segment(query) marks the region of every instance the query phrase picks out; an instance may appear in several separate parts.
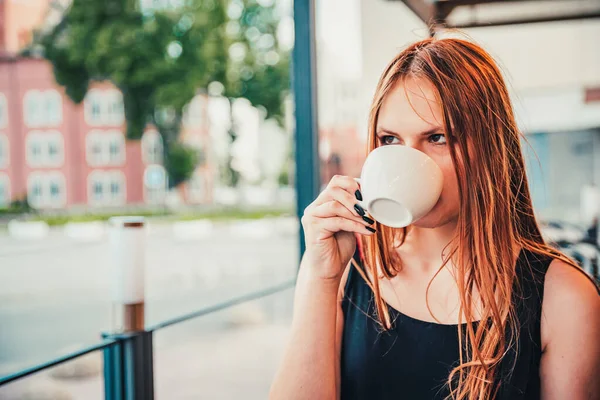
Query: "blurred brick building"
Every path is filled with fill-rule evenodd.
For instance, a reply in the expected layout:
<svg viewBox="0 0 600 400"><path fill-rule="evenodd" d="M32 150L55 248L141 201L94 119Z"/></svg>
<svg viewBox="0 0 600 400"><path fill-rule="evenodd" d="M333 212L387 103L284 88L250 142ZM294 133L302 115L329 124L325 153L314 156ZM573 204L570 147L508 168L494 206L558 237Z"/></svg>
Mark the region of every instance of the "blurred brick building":
<svg viewBox="0 0 600 400"><path fill-rule="evenodd" d="M27 198L32 207L40 209L58 209L78 207L121 207L127 205L154 205L163 203L167 186L166 172L162 166L163 158L162 138L154 128L149 125L140 141L128 141L125 137L125 120L121 93L109 82L93 83L82 104L75 104L64 94L64 89L55 83L51 65L42 58L26 58L19 55L19 51L30 42L32 29L56 17L51 11L48 0L26 1L0 1L0 207L9 205L11 201ZM208 147L207 97L198 94L186 108L181 135L182 140L202 151ZM201 203L211 201L210 189L212 172L206 167L199 167L190 181L179 190L185 203Z"/></svg>

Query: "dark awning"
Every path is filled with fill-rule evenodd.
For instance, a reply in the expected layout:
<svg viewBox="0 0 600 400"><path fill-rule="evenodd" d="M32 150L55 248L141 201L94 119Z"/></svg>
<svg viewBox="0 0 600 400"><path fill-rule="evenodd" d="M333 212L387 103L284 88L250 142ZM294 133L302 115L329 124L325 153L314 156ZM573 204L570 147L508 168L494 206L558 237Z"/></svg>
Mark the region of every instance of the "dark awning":
<svg viewBox="0 0 600 400"><path fill-rule="evenodd" d="M390 0L394 1L401 1L407 6L422 20L429 25L444 26L450 28L469 28L544 22L575 20L600 18L600 0Z"/></svg>

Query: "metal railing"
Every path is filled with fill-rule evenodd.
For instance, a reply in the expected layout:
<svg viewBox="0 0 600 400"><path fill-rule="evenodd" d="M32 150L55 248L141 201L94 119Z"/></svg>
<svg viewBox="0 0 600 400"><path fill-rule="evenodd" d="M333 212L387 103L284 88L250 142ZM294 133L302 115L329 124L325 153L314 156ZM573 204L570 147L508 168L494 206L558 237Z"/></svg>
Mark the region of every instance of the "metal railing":
<svg viewBox="0 0 600 400"><path fill-rule="evenodd" d="M144 298L145 236L144 232L145 222L143 218L112 218L109 238L112 261L116 270L118 279L114 282L113 302L121 309L121 326L103 335L103 340L99 343L30 367L5 376L0 377L0 387L86 355L96 351L103 351L104 392L106 400L154 400L154 392L153 335L155 331L223 310L236 305L282 292L295 286L296 278L289 279L279 284L235 297L223 302L177 316L148 327L144 325Z"/></svg>

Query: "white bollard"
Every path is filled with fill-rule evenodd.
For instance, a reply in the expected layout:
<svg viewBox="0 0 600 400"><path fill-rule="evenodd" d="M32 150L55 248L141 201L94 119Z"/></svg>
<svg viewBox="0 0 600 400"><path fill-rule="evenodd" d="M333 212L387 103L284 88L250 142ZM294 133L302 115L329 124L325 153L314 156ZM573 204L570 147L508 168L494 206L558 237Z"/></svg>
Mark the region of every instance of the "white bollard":
<svg viewBox="0 0 600 400"><path fill-rule="evenodd" d="M141 217L114 217L109 220L109 240L111 263L114 273L114 277L112 297L113 305L113 332L132 332L144 330L145 246L146 233L145 228L145 219Z"/></svg>
<svg viewBox="0 0 600 400"><path fill-rule="evenodd" d="M102 222L96 221L94 222L85 222L75 223L71 222L66 224L63 229L64 235L70 239L80 242L85 242L89 243L101 241L105 233L105 224Z"/></svg>
<svg viewBox="0 0 600 400"><path fill-rule="evenodd" d="M8 232L10 236L16 239L23 240L37 240L42 239L48 236L50 229L47 223L43 221L27 221L11 220L8 224Z"/></svg>

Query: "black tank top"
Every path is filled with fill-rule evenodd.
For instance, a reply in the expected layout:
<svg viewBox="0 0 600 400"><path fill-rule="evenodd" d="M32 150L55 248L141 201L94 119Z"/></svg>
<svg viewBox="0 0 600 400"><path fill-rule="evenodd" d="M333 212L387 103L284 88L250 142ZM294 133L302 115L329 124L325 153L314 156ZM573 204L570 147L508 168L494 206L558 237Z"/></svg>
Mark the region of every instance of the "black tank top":
<svg viewBox="0 0 600 400"><path fill-rule="evenodd" d="M446 383L452 368L459 364L459 349L458 330L456 325L445 325L423 321L409 317L388 306L393 325L390 330L384 332L376 320L373 292L353 266L348 275L342 306L344 317L344 324L341 354L341 400L400 400L443 399L449 394ZM540 325L545 273L553 259L522 250L516 264L517 279L513 298L520 326L518 350L511 348L502 360L496 380L499 388L497 400L540 399L539 367L541 356L541 340ZM358 251L354 258L359 262Z"/></svg>

